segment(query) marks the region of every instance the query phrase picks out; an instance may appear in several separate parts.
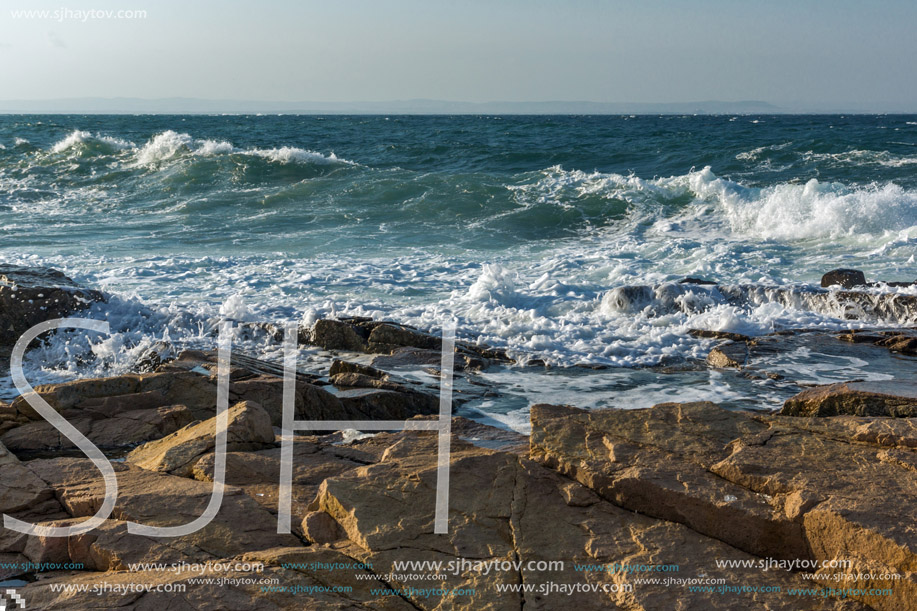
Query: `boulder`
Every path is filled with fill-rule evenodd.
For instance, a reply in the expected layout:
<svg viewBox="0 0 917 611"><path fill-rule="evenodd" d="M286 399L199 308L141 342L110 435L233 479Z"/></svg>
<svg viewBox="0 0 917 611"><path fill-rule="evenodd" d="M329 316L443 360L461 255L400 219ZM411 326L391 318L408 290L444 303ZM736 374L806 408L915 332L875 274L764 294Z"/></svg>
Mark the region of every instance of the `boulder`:
<svg viewBox="0 0 917 611"><path fill-rule="evenodd" d="M164 438L146 443L132 451L126 458L128 463L153 471L167 472L183 476L190 476L195 464L200 457L214 449L217 421L215 417L206 421L191 424ZM259 449L274 444L274 434L269 415L258 403L246 401L237 404L230 408L228 414L227 443L227 451Z"/></svg>
<svg viewBox="0 0 917 611"><path fill-rule="evenodd" d="M867 285L865 275L862 271L851 269L837 269L828 272L822 276L821 283L822 287L838 286L848 289Z"/></svg>
<svg viewBox="0 0 917 611"><path fill-rule="evenodd" d="M105 300L101 292L83 288L59 271L45 268L36 268L11 265L0 265L0 345L7 346L14 345L25 331L37 324L50 319L66 317L87 307L93 303Z"/></svg>
<svg viewBox="0 0 917 611"><path fill-rule="evenodd" d="M339 540L344 537L344 532L333 518L328 514L322 511L312 511L305 514L302 520L301 527L304 537L313 543L320 544L331 543Z"/></svg>
<svg viewBox="0 0 917 611"><path fill-rule="evenodd" d="M790 416L829 416L846 415L908 417L917 416L917 382L906 380L889 380L878 382L849 382L819 386L805 390L787 400L779 413Z"/></svg>
<svg viewBox="0 0 917 611"><path fill-rule="evenodd" d="M743 341L733 342L731 341L713 348L706 358L708 365L715 368L736 368L740 369L745 366L749 359L749 353L748 344Z"/></svg>
<svg viewBox="0 0 917 611"><path fill-rule="evenodd" d="M350 373L361 374L372 378L383 379L387 378L387 373L373 367L357 363L334 359L329 371L329 376L332 377L338 374Z"/></svg>
<svg viewBox="0 0 917 611"><path fill-rule="evenodd" d="M308 342L327 350L342 350L356 352L362 352L366 350L366 339L369 333L359 327L345 322L327 319L322 319L314 322Z"/></svg>

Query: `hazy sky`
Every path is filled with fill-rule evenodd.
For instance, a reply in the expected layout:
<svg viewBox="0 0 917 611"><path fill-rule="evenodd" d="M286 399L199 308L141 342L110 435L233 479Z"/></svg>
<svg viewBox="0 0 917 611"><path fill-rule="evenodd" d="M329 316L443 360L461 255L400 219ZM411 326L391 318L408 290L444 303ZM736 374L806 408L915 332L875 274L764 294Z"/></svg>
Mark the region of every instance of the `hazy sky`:
<svg viewBox="0 0 917 611"><path fill-rule="evenodd" d="M424 98L473 101L586 100L604 102L676 102L706 100L762 100L781 104L827 107L887 103L917 111L917 34L917 3L912 0L681 0L321 0L263 0L259 2L190 0L5 0L0 11L0 59L3 75L2 99L37 99L71 97L194 97L268 100L361 101ZM146 19L13 18L12 10L146 10Z"/></svg>

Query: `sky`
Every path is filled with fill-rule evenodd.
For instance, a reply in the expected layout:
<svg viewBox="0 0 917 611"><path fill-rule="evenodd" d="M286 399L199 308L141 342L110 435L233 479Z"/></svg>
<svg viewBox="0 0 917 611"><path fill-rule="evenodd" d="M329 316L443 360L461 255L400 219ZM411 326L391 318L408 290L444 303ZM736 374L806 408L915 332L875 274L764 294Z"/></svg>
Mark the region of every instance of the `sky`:
<svg viewBox="0 0 917 611"><path fill-rule="evenodd" d="M759 100L806 110L846 107L917 111L917 35L917 2L893 0L766 0L450 0L262 0L254 3L235 0L5 0L0 11L0 63L4 80L0 99L47 99L81 97L195 98L325 102L402 100L419 98L476 102L579 100L602 102L671 102ZM146 11L141 18L83 17L87 11ZM51 11L47 16L18 14L22 10Z"/></svg>

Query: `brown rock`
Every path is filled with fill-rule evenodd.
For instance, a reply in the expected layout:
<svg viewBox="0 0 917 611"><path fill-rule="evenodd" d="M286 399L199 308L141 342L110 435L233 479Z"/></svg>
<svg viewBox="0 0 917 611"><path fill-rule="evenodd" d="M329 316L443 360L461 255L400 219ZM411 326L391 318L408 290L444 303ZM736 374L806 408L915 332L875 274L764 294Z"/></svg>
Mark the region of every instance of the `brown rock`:
<svg viewBox="0 0 917 611"><path fill-rule="evenodd" d="M304 537L311 542L318 544L331 543L339 540L344 537L344 532L333 518L328 514L322 511L313 511L305 514L301 526Z"/></svg>
<svg viewBox="0 0 917 611"><path fill-rule="evenodd" d="M816 387L805 390L786 401L780 413L791 416L828 416L845 415L906 417L917 416L917 382L901 380L890 380L879 382L849 382Z"/></svg>
<svg viewBox="0 0 917 611"><path fill-rule="evenodd" d="M328 350L343 350L355 352L362 352L366 350L366 339L369 335L359 327L345 322L326 319L322 319L315 322L311 331L310 343Z"/></svg>
<svg viewBox="0 0 917 611"><path fill-rule="evenodd" d="M107 418L96 418L97 414L88 413L81 417L68 419L75 427L99 447L110 448L133 445L169 434L192 422L193 418L189 409L181 404L147 409L121 412ZM0 436L0 440L14 451L27 451L75 448L74 444L46 421L40 420L27 423L12 429Z"/></svg>
<svg viewBox="0 0 917 611"><path fill-rule="evenodd" d="M364 375L372 378L383 379L387 378L387 374L373 367L356 363L335 359L332 364L329 371L329 376L334 376L343 373L355 373Z"/></svg>
<svg viewBox="0 0 917 611"><path fill-rule="evenodd" d="M784 516L779 504L710 472L710 467L727 455L725 447L732 439L763 433L768 427L744 413L726 411L711 403L662 404L649 410L605 410L592 412L556 406L534 406L531 412L532 424L531 451L534 458L576 479L617 505L652 516L685 524L695 530L757 555L784 558L805 558L808 552L801 526Z"/></svg>
<svg viewBox="0 0 917 611"><path fill-rule="evenodd" d="M372 442L360 442L353 447L333 445L331 439L312 437L296 437L294 442L292 504L291 511L295 529L309 510L305 508L313 501L319 486L327 477L331 477L376 460L374 455L359 451L356 447L369 447ZM256 452L227 452L226 483L238 487L268 512L276 515L278 504L278 487L280 479L280 447ZM205 455L195 463L192 474L195 479L208 482L213 481L214 457L213 453Z"/></svg>
<svg viewBox="0 0 917 611"><path fill-rule="evenodd" d="M720 345L711 350L706 359L707 363L711 366L717 368L742 368L747 364L749 357L749 352L748 345L744 342L730 342Z"/></svg>
<svg viewBox="0 0 917 611"><path fill-rule="evenodd" d="M732 332L701 329L689 329L688 333L691 337L714 339L724 339L739 342L744 342L749 341L753 338L742 334Z"/></svg>
<svg viewBox="0 0 917 611"><path fill-rule="evenodd" d="M675 521L762 557L824 561L847 559L853 563L850 575L902 574L902 580L891 582L865 577L852 587L867 590L894 586L891 597L861 593L854 597L876 609L901 609L917 596L917 538L910 526L917 518L917 478L914 471L917 428L909 421L880 418L800 418L726 411L709 404L660 405L648 410L586 411L554 406L532 407L532 454L536 459L574 477L604 498L625 508Z"/></svg>
<svg viewBox="0 0 917 611"><path fill-rule="evenodd" d="M399 347L410 347L436 350L440 349L442 341L440 337L418 331L404 326L388 323L382 323L375 326L370 333L367 342L367 350L374 353L390 353Z"/></svg>
<svg viewBox="0 0 917 611"><path fill-rule="evenodd" d="M348 388L373 388L403 392L409 390L401 384L355 372L342 372L330 376L330 380L332 384L338 387Z"/></svg>
<svg viewBox="0 0 917 611"><path fill-rule="evenodd" d="M412 611L413 607L397 596L377 593L387 585L365 570L346 571L312 567L342 566L354 561L342 553L324 548L308 548L288 546L249 552L236 556L212 560L211 568L203 571L144 570L140 572L103 572L53 573L19 590L31 609L47 609L79 611L89 608L145 611L165 609L177 611L255 611L289 609L354 611L376 609ZM52 587L64 583L87 588L90 594L76 595L68 591L55 591ZM127 589L137 583L153 585L149 592L133 592ZM211 579L211 583L188 584L188 578ZM280 587L268 588L260 584L263 579ZM294 570L283 565L301 567Z"/></svg>
<svg viewBox="0 0 917 611"><path fill-rule="evenodd" d="M298 545L298 540L291 535L277 535L275 518L237 488L227 486L219 513L212 522L196 533L167 539L156 539L127 533L125 520L157 526L175 526L188 523L202 514L211 497L212 484L142 469L129 465L117 464L118 500L111 519L91 532L68 538L68 552L73 562L82 562L91 570L126 570L131 562L201 562L209 559L228 557L255 550L279 546ZM96 468L88 459L59 458L29 461L28 468L54 491L69 514L75 518L87 517L95 513L104 498L104 483Z"/></svg>
<svg viewBox="0 0 917 611"><path fill-rule="evenodd" d="M536 464L515 456L454 443L451 464L449 534L432 535L436 473L436 436L412 433L400 435L379 464L359 468L325 481L315 507L333 516L356 546L350 555L373 566L374 573L390 573L394 562L405 559L405 544L409 540L410 560L444 562L443 578L436 587L475 589L469 596L415 596L410 601L421 609L626 609L630 610L766 608L773 609L840 609L845 604L821 599L781 598L769 593L745 592L722 597L718 593L636 583L643 575L621 571L577 571L574 565L651 564L678 562L680 576L727 578L729 583L760 582L762 574L756 569L718 569L711 558L754 558L678 524L625 511L600 498L586 488ZM598 591L576 591L564 595L529 592L496 591L496 584L542 584L550 582L587 587L594 585ZM766 576L768 585L799 588L804 581L783 572ZM508 570L472 568L470 560L481 562L505 562ZM418 584L395 576L392 586L403 588ZM565 566L548 568L547 561L563 560ZM446 568L463 557L468 564ZM622 588L635 585L628 593Z"/></svg>
<svg viewBox="0 0 917 611"><path fill-rule="evenodd" d="M190 476L195 462L203 455L212 451L215 445L216 417L209 420L189 425L164 438L146 443L132 451L127 457L127 462L149 470L172 473L183 476ZM228 409L227 451L254 449L260 449L267 445L273 445L274 434L269 415L256 402L241 402Z"/></svg>
<svg viewBox="0 0 917 611"><path fill-rule="evenodd" d="M55 498L54 492L0 443L0 512L25 521L31 521L54 519L66 517L62 507ZM22 552L27 542L26 536L0 526L0 553Z"/></svg>
<svg viewBox="0 0 917 611"><path fill-rule="evenodd" d="M417 415L432 414L438 413L440 399L436 396L420 392L399 392L390 390L357 388L338 392L337 396L348 415L348 419L367 420L405 420Z"/></svg>

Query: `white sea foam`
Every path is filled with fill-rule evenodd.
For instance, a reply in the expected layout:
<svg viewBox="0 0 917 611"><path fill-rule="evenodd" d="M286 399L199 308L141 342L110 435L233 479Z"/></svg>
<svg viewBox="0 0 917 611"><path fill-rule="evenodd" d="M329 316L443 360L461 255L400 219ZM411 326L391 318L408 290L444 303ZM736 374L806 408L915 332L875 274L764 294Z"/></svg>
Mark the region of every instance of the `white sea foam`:
<svg viewBox="0 0 917 611"><path fill-rule="evenodd" d="M174 157L183 152L189 152L192 139L190 135L186 133L179 133L172 130L169 130L156 135L141 148L137 151L136 156L137 163L141 165L148 165L157 163Z"/></svg>
<svg viewBox="0 0 917 611"><path fill-rule="evenodd" d="M275 162L282 163L305 163L334 164L339 163L352 165L353 162L343 159L338 158L333 152L326 155L313 151L294 147L284 146L284 147L269 149L252 149L241 151L244 154L262 157Z"/></svg>
<svg viewBox="0 0 917 611"><path fill-rule="evenodd" d="M141 165L148 165L166 161L187 154L202 156L214 156L234 154L259 157L276 163L353 164L353 162L339 158L331 152L327 155L311 150L287 146L278 148L266 149L253 148L249 149L242 149L235 146L230 142L207 139L195 139L189 134L169 130L155 136L136 152L136 162Z"/></svg>
<svg viewBox="0 0 917 611"><path fill-rule="evenodd" d="M53 145L51 149L51 153L62 153L69 150L77 148L88 143L93 143L101 145L113 151L123 150L134 148L135 144L119 138L98 134L94 135L89 131L75 130L66 137Z"/></svg>

